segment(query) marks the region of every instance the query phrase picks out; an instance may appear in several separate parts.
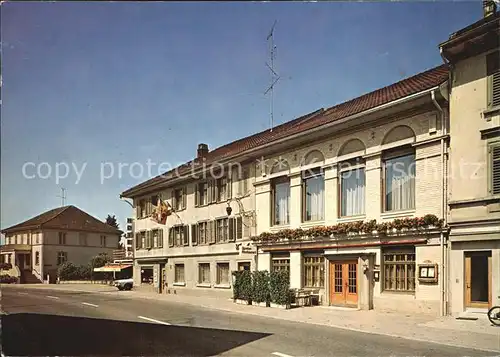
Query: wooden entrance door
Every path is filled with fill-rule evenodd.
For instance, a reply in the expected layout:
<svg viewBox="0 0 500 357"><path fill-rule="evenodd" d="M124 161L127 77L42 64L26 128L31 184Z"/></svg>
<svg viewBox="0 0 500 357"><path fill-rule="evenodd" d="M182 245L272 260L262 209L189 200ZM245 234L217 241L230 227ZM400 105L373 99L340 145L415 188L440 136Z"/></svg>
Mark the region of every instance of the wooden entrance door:
<svg viewBox="0 0 500 357"><path fill-rule="evenodd" d="M475 308L483 308L487 309L491 307L491 287L492 283L491 278L491 268L492 264L491 259L491 251L486 252L465 252L465 306Z"/></svg>
<svg viewBox="0 0 500 357"><path fill-rule="evenodd" d="M358 275L357 271L358 265L357 261L331 261L329 270L330 276L330 305L357 306L358 300Z"/></svg>

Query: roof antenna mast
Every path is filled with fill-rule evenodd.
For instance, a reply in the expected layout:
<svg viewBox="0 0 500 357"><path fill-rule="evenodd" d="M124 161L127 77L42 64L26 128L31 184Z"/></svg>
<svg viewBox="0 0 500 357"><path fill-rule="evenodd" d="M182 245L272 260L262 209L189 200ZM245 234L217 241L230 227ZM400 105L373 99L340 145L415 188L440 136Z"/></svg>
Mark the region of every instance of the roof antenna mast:
<svg viewBox="0 0 500 357"><path fill-rule="evenodd" d="M62 206L65 206L66 198L66 190L65 188L61 188L61 196L56 196L59 197L60 197L62 201Z"/></svg>
<svg viewBox="0 0 500 357"><path fill-rule="evenodd" d="M274 71L274 61L276 54L276 46L274 43L274 29L276 25L277 21L275 20L267 37L269 55L270 59L270 63L266 62L266 66L269 68L271 77L270 85L264 94L266 95L270 92L270 131L272 132L274 124L274 87L277 82L280 78L278 74Z"/></svg>

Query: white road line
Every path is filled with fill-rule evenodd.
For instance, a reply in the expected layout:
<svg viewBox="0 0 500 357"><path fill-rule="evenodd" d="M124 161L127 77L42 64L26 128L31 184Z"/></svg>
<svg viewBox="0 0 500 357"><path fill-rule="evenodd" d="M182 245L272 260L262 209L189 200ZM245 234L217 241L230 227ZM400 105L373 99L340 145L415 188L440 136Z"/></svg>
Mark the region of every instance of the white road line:
<svg viewBox="0 0 500 357"><path fill-rule="evenodd" d="M50 295L46 296L46 297L54 299L59 299L59 297L53 296L48 296Z"/></svg>
<svg viewBox="0 0 500 357"><path fill-rule="evenodd" d="M83 305L92 306L93 307L97 307L95 308L99 307L99 305L91 304L93 303L82 302Z"/></svg>
<svg viewBox="0 0 500 357"><path fill-rule="evenodd" d="M18 292L19 295L28 295L28 293L24 292Z"/></svg>
<svg viewBox="0 0 500 357"><path fill-rule="evenodd" d="M293 356L278 352L273 352L272 354L277 356L280 357L293 357Z"/></svg>
<svg viewBox="0 0 500 357"><path fill-rule="evenodd" d="M157 320L142 316L139 316L137 317L148 321L153 322L160 324L167 325L171 325L170 323Z"/></svg>

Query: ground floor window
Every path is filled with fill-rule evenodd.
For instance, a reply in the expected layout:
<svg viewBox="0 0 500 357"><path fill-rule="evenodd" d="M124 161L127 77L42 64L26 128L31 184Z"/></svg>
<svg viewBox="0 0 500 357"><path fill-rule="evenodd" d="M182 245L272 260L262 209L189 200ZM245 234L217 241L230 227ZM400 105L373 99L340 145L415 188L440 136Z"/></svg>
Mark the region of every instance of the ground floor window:
<svg viewBox="0 0 500 357"><path fill-rule="evenodd" d="M238 269L239 271L243 270L247 270L249 271L251 267L251 263L249 262L238 262Z"/></svg>
<svg viewBox="0 0 500 357"><path fill-rule="evenodd" d="M67 260L67 252L61 252L63 251L59 252L58 251L57 260L57 265L60 265L66 262Z"/></svg>
<svg viewBox="0 0 500 357"><path fill-rule="evenodd" d="M271 265L271 271L274 271L285 270L289 272L290 268L290 258L288 253L284 253L286 254L276 254L272 256Z"/></svg>
<svg viewBox="0 0 500 357"><path fill-rule="evenodd" d="M229 263L217 263L217 284L224 285L229 285Z"/></svg>
<svg viewBox="0 0 500 357"><path fill-rule="evenodd" d="M200 283L209 284L210 282L210 264L208 263L200 263L198 267L199 267L199 273L198 282Z"/></svg>
<svg viewBox="0 0 500 357"><path fill-rule="evenodd" d="M384 290L391 291L402 291L411 292L415 291L415 277L416 273L415 254L415 246L410 247L405 247L385 249L383 251L383 262L384 284Z"/></svg>
<svg viewBox="0 0 500 357"><path fill-rule="evenodd" d="M175 282L177 283L181 283L185 282L185 268L184 264L175 264Z"/></svg>
<svg viewBox="0 0 500 357"><path fill-rule="evenodd" d="M40 252L36 251L38 252L35 252L35 265L39 265L40 263Z"/></svg>
<svg viewBox="0 0 500 357"><path fill-rule="evenodd" d="M153 268L151 267L142 267L141 270L141 284L153 284Z"/></svg>
<svg viewBox="0 0 500 357"><path fill-rule="evenodd" d="M303 262L303 283L304 287L324 287L324 257L319 255L304 255Z"/></svg>

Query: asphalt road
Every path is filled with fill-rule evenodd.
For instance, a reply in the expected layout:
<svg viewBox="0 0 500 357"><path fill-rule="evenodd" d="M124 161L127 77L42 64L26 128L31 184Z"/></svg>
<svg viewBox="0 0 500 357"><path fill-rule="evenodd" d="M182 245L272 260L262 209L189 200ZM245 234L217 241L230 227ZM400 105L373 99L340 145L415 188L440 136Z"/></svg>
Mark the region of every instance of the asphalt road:
<svg viewBox="0 0 500 357"><path fill-rule="evenodd" d="M141 356L155 355L168 356L273 356L278 357L301 356L492 356L496 354L479 351L333 328L200 308L194 306L164 301L135 299L96 293L30 289L10 287L2 289L2 310L6 313L1 320L3 353L8 356L120 356L124 355Z"/></svg>

